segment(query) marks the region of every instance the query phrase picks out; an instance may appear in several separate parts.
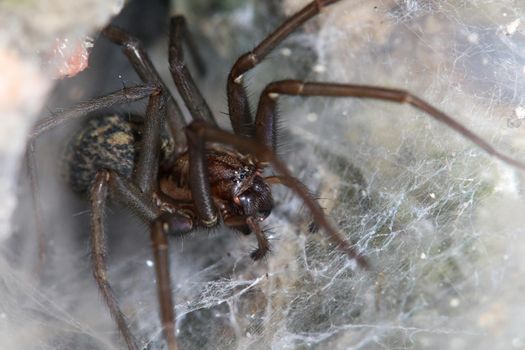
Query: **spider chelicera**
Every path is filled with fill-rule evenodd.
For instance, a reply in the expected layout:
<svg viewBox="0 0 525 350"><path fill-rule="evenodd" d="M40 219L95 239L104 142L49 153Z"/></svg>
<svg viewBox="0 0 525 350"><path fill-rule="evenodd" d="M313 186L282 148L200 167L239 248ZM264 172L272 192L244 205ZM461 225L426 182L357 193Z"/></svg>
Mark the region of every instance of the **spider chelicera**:
<svg viewBox="0 0 525 350"><path fill-rule="evenodd" d="M170 22L169 67L176 86L188 109L193 121L187 125L178 106L138 41L119 28L110 26L103 30L103 36L121 47L145 85L131 87L85 102L41 120L30 133L30 152L37 136L62 123L111 106L149 98L145 116L140 123L132 123L118 115L91 119L73 142L69 155L69 181L76 191L88 193L91 205L91 249L94 277L113 317L129 349L139 349L107 279L105 261L105 238L103 220L108 195L123 203L150 224L163 333L170 350L177 349L174 308L169 274L168 235L181 236L199 227L211 228L221 223L245 233L254 233L259 246L250 256L256 261L269 253L269 242L259 223L271 214L273 206L271 186L277 184L289 187L303 200L317 226L345 253L361 267L368 268L368 263L336 230L307 190L275 155L276 144L277 100L280 95L370 98L410 104L449 126L492 155L518 168L525 169L525 165L498 152L486 142L450 117L419 98L405 91L372 86L284 80L271 83L262 91L254 122L242 76L265 58L278 44L303 23L316 15L324 8L340 0L317 0L310 3L286 21L251 51L241 56L232 67L227 80L227 95L232 132L220 129L183 60L183 44L187 45L198 66L200 62L183 17L177 15ZM264 169L271 165L279 175L265 177ZM34 164L30 168L34 184Z"/></svg>

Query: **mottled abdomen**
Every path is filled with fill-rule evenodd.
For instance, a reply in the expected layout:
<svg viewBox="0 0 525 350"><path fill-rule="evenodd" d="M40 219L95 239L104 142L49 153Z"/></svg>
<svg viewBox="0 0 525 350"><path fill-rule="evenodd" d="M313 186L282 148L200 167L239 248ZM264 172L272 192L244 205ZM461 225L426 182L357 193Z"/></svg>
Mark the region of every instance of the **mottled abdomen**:
<svg viewBox="0 0 525 350"><path fill-rule="evenodd" d="M124 117L117 115L107 115L90 119L72 140L68 146L65 155L65 177L75 191L80 192L86 192L89 188L98 170L105 169L112 170L126 178L131 177L134 168L135 150L134 133L131 125Z"/></svg>

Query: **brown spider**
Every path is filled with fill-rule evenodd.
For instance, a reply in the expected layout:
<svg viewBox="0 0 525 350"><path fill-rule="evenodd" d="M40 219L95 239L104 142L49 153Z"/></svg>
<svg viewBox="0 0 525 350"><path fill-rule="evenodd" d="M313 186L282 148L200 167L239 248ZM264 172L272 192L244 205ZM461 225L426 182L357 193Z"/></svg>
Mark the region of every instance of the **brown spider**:
<svg viewBox="0 0 525 350"><path fill-rule="evenodd" d="M183 60L182 44L185 40L194 55L195 51L183 17L174 17L171 22L169 53L169 64L173 79L193 119L187 126L179 108L137 40L118 28L110 26L103 30L104 36L120 46L146 85L128 88L85 102L40 121L30 135L32 142L40 134L64 122L110 106L150 97L143 125L136 126L115 115L92 119L77 137L70 153L69 181L76 190L89 193L92 211L91 224L93 270L96 281L112 315L129 349L139 349L107 280L105 261L105 242L103 220L108 192L135 212L151 225L151 238L153 247L162 326L169 349L177 349L174 308L169 272L167 235L181 236L199 227L211 228L221 223L246 233L254 232L259 246L251 255L254 260L264 257L269 251L268 239L259 224L272 212L273 202L270 186L276 184L286 185L301 197L316 223L339 248L362 267L368 267L368 263L334 228L307 190L275 155L276 142L277 99L280 95L370 98L410 104L449 126L492 155L514 166L525 169L525 165L498 152L486 142L447 115L406 91L370 86L284 80L269 84L262 93L254 122L251 115L242 75L253 68L296 28L338 0L315 0L287 20L250 52L241 56L232 67L227 84L229 112L233 133L219 129L209 107L196 86ZM162 146L165 121L174 147L171 151ZM263 171L270 164L279 175L265 177ZM141 134L140 141L135 141L137 127Z"/></svg>

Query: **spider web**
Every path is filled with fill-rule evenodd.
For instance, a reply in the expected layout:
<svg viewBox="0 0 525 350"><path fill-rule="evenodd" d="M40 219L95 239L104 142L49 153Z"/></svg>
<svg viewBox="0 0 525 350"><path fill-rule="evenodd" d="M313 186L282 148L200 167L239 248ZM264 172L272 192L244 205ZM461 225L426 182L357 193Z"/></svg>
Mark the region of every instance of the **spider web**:
<svg viewBox="0 0 525 350"><path fill-rule="evenodd" d="M523 174L490 157L457 134L410 107L369 100L281 98L280 104L283 121L281 154L295 174L307 185L345 236L365 255L373 267L371 271L359 269L328 242L322 232L311 232L310 214L287 189L275 188L276 208L266 223L274 251L265 261L253 263L248 256L256 241L225 229L194 233L190 238L174 241L170 248L179 340L183 349L436 349L449 348L508 349L525 347L523 289L525 285L523 257L525 252L522 187ZM266 83L279 78L298 78L316 81L350 82L407 89L440 108L508 154L522 159L524 119L525 29L525 8L514 1L344 1L326 9L318 22L313 21L284 44L247 78L255 98ZM116 349L122 347L90 276L86 244L62 237L53 239L53 270L46 274L44 287L37 287L18 270L3 261L0 306L7 336L1 339L17 339L9 348L69 349L73 345L88 349ZM110 245L110 279L140 343L151 349L162 349L154 279L147 228L114 207L109 232L118 232ZM215 16L202 30L239 54L268 32L263 26L248 32L254 22L265 23L250 3ZM75 232L88 215L82 212L68 219L61 218L60 231ZM220 89L214 111L226 110L221 82L205 87L209 95ZM291 13L304 2L288 1L282 6ZM238 43L224 41L232 32L242 33ZM216 74L225 76L226 68Z"/></svg>

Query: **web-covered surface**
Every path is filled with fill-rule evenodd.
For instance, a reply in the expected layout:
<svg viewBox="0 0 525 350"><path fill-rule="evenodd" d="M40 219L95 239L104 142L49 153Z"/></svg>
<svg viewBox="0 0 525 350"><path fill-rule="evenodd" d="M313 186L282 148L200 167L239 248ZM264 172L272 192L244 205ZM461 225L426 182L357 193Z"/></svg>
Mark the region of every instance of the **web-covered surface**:
<svg viewBox="0 0 525 350"><path fill-rule="evenodd" d="M276 209L266 223L272 239L273 252L265 261L254 263L248 258L256 240L225 230L195 234L185 240L172 242L172 271L180 342L183 349L471 349L495 349L523 348L525 344L523 291L525 286L524 255L525 247L522 190L523 174L495 160L452 131L411 108L383 102L317 98L313 99L281 98L283 125L281 154L295 174L311 189L340 231L360 249L374 268L370 271L357 269L354 263L332 247L321 232L311 232L310 215L290 192L280 188L275 189ZM360 83L408 89L451 115L507 153L523 160L523 124L525 8L517 2L413 1L343 1L326 9L318 21L311 21L247 78L255 96L270 79L299 77L310 80ZM45 287L34 287L15 271L3 265L2 304L6 333L17 340L9 348L67 349L73 347L91 349L122 348L90 276L86 244L70 243L63 236L54 239L53 270L46 275ZM124 210L113 209L109 214L121 218L110 226L117 237L110 249L110 278L137 337L152 349L162 348L153 271L146 225L129 224ZM248 22L257 16L249 4L226 16ZM59 231L78 231L78 217L88 216L82 212L61 224ZM302 56L306 51L318 56L310 61ZM256 41L268 30L258 27ZM217 111L227 109L219 100ZM126 227L135 227L136 234L127 231ZM24 339L33 347L19 345ZM288 11L299 8L290 2Z"/></svg>

